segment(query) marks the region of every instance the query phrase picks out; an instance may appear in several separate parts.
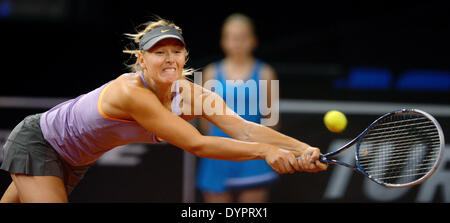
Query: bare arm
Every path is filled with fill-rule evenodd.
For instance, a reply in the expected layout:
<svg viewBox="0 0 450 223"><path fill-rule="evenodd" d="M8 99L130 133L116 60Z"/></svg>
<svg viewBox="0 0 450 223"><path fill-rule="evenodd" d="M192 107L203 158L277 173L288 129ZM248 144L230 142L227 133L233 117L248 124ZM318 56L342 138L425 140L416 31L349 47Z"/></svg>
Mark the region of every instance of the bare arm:
<svg viewBox="0 0 450 223"><path fill-rule="evenodd" d="M262 125L244 120L236 114L232 115L218 115L206 116L205 118L216 125L233 138L249 142L258 142L273 145L285 149L293 151L297 156L300 156L306 148L310 147L309 145L296 139L292 138L272 129Z"/></svg>
<svg viewBox="0 0 450 223"><path fill-rule="evenodd" d="M300 170L308 172L315 172L327 169L327 165L322 163L318 160L321 153L318 148L312 147L305 143L276 131L272 129L262 125L244 120L236 114L232 115L211 115L204 117L213 123L230 136L236 139L249 142L258 142L265 145L268 144L280 148L291 151L296 157L300 157L298 164L300 166Z"/></svg>
<svg viewBox="0 0 450 223"><path fill-rule="evenodd" d="M172 144L197 156L207 158L239 161L257 159L265 159L274 170L280 173L294 172L294 170L301 170L297 162L293 153L287 151L268 144L257 142L246 142L238 140L219 137L205 136L201 135L197 129L181 118L168 111L160 102L154 94L146 89L138 87L126 87L123 94L119 100L121 109L125 111L135 120L146 129Z"/></svg>
<svg viewBox="0 0 450 223"><path fill-rule="evenodd" d="M326 169L326 165L322 164L318 160L320 154L320 150L305 143L262 125L244 120L230 109L226 105L222 98L216 94L205 89L202 89L204 99L205 98L214 98L215 104L222 104L223 110L219 114L215 113L211 114L203 109L202 117L218 127L228 135L236 139L249 142L257 142L271 145L291 151L298 157L303 156L299 163L303 170L313 172ZM270 74L266 75L268 79L272 79L274 74ZM269 97L269 103L271 102L271 98Z"/></svg>

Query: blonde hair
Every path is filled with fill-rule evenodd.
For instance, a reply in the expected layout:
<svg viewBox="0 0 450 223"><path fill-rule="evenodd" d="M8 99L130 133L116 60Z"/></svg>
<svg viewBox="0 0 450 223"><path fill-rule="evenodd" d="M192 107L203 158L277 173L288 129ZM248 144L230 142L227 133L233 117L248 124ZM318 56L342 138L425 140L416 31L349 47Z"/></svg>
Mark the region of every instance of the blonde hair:
<svg viewBox="0 0 450 223"><path fill-rule="evenodd" d="M138 53L144 53L144 51L139 49L139 43L142 37L147 33L153 29L163 26L170 26L176 29L182 35L182 29L170 21L157 16L156 15L154 21L150 21L142 24L136 27L137 33L133 34L125 33L124 35L130 39L134 41L135 45L133 43L132 49L126 48L122 52L131 55L130 59L135 60L133 64L126 65L131 72L135 72L142 71L142 68L137 58ZM184 76L192 75L194 70L190 68L186 69L183 69L182 74ZM185 48L186 54L186 63L188 60L188 52Z"/></svg>

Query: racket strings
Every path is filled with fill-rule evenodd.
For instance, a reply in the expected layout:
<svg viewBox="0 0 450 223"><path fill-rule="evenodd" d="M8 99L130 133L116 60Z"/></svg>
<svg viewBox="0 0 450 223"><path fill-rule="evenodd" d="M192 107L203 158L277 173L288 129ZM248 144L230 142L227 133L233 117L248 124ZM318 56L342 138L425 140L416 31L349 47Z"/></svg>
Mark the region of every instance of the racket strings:
<svg viewBox="0 0 450 223"><path fill-rule="evenodd" d="M379 130L383 132L380 132L371 134L369 138L368 136L367 139L378 139L382 138L382 139L386 138L386 134L391 134L390 137L401 136L405 134L409 134L411 132L407 129L394 129L393 131L387 132L388 128ZM424 129L420 132L424 133L429 132L435 133L435 130L434 125L429 125L427 126L420 126L416 128L419 129ZM414 125L409 125L412 126ZM394 128L393 126L392 129Z"/></svg>
<svg viewBox="0 0 450 223"><path fill-rule="evenodd" d="M384 163L387 166L375 166L377 165L364 169L372 173L376 171L385 170L388 168L390 168L402 166L408 164L408 161L404 159L404 154L401 154L397 156L392 156L390 160L389 160ZM434 162L439 154L439 152L431 152L427 158L422 159L422 162L420 166L425 166L429 164L434 166ZM369 162L360 162L361 165L365 165L371 163Z"/></svg>
<svg viewBox="0 0 450 223"><path fill-rule="evenodd" d="M396 121L392 121L384 123L381 123L377 125L379 129L381 126L392 125L397 125L401 123L408 122L414 123L418 121L426 121L426 123L429 123L429 120L425 117L421 116L421 117L407 119L405 120L406 119Z"/></svg>
<svg viewBox="0 0 450 223"><path fill-rule="evenodd" d="M392 163L397 164L401 164L397 162L404 160L405 155L416 155L420 152L414 152L417 154L414 154L410 152L402 152L398 153L392 153L392 155L388 161L386 161L386 164ZM434 161L434 156L438 156L439 155L439 151L429 152L429 158L431 159L423 159L423 161L428 161L426 160ZM361 161L360 163L361 165L368 164L372 161L366 159L365 161ZM375 157L369 157L373 159ZM368 170L370 170L370 168L365 169Z"/></svg>
<svg viewBox="0 0 450 223"><path fill-rule="evenodd" d="M378 140L372 140L370 143L374 146L378 145L376 144L381 144L386 143L386 139L390 139L392 141L388 141L391 143L395 143L396 145L407 144L415 143L420 142L423 140L418 138L417 139L417 135L406 134L397 137L391 138L381 138ZM439 138L434 131L430 133L426 132L420 136L423 136L431 138L429 139L438 140L439 143Z"/></svg>
<svg viewBox="0 0 450 223"><path fill-rule="evenodd" d="M408 153L404 153L402 154L395 154L398 156L392 156L390 160L385 163L386 165L389 164L389 167L397 166L399 165L408 164L405 162L401 162L404 161L405 154L407 154ZM422 160L424 163L422 164L426 164L427 161L431 161L428 163L434 164L434 162L439 154L439 152L431 152L429 157ZM369 171L377 169L386 169L385 167L381 168L377 166L373 166L375 167L371 167L364 169L367 171ZM370 161L366 161L364 162L360 162L361 165L365 165L370 164Z"/></svg>
<svg viewBox="0 0 450 223"><path fill-rule="evenodd" d="M397 140L393 140L389 142L391 143L395 143L396 147L396 152L401 151L410 151L411 145L412 143L416 143L417 144L423 141L420 139L416 139L411 137L410 139ZM373 143L371 143L364 146L375 147L376 147L386 143L387 142L380 141L379 142ZM438 146L440 145L439 138L433 138L433 140L437 140L439 141L434 141L429 144L432 146ZM379 154L385 152L383 151L374 151L370 154Z"/></svg>
<svg viewBox="0 0 450 223"><path fill-rule="evenodd" d="M383 167L384 168L378 168L374 167L376 168L366 170L366 171L370 171L371 175L374 176L376 175L373 173L380 172L386 173L383 171L387 170ZM430 166L426 164L430 164L433 165L434 163L434 159L432 158L423 160L425 162L422 165L422 167L429 168ZM396 162L392 164L389 167L401 166L407 164L407 162ZM423 168L420 168L416 169L410 169L404 171L409 171L425 169ZM429 161L431 162L426 162Z"/></svg>
<svg viewBox="0 0 450 223"><path fill-rule="evenodd" d="M394 115L380 121L377 125L373 126L361 141L359 148L359 164L369 176L384 183L393 184L402 184L412 182L426 175L434 167L435 163L439 156L440 140L438 131L433 122L427 118L419 114L412 113L402 114Z"/></svg>

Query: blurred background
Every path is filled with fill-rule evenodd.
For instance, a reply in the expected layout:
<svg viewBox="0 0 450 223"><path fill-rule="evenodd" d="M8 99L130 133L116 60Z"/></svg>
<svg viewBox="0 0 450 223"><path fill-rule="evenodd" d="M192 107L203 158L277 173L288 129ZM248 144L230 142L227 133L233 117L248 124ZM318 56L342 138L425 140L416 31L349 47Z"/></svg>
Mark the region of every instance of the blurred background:
<svg viewBox="0 0 450 223"><path fill-rule="evenodd" d="M27 115L45 111L60 102L90 91L127 71L125 65L129 57L121 52L131 42L122 34L134 32L136 26L151 19L154 14L171 20L181 27L190 54L189 67L201 70L204 66L223 57L219 42L222 21L229 15L238 11L254 19L259 42L255 55L274 67L280 80L280 110L281 132L319 147L324 151L331 151L358 135L368 125L380 115L401 108L418 108L433 114L440 123L449 142L450 130L450 18L448 5L429 1L398 3L379 1L349 2L307 1L245 2L241 1L201 2L186 1L169 3L165 1L47 0L0 0L1 55L0 120L0 141L2 145L12 128ZM195 186L196 158L168 144L155 145L133 144L109 152L94 165L69 198L70 202L203 202ZM447 143L447 152L438 171L425 184L405 189L385 189L347 169L330 167L328 171L316 174L298 173L283 176L271 189L271 202L450 202L450 151ZM330 109L338 109L347 114L349 125L342 134L328 132L322 122L323 114ZM12 180L3 170L0 174L0 195Z"/></svg>

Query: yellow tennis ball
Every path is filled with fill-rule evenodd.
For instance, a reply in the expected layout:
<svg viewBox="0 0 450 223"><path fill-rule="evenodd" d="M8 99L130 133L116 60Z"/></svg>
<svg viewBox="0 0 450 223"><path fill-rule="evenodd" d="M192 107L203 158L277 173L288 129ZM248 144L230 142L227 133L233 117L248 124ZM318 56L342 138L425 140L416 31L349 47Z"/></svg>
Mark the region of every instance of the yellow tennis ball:
<svg viewBox="0 0 450 223"><path fill-rule="evenodd" d="M336 110L331 110L326 113L323 120L324 120L324 123L328 130L329 130L332 132L339 133L345 130L347 124L347 120L346 116L342 113Z"/></svg>

